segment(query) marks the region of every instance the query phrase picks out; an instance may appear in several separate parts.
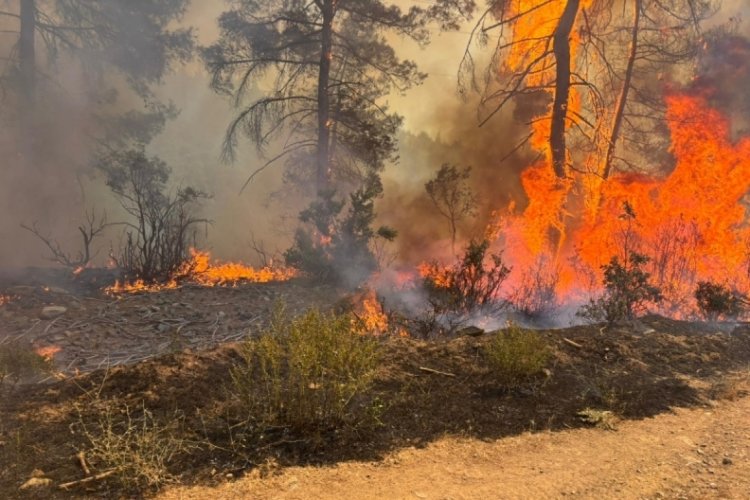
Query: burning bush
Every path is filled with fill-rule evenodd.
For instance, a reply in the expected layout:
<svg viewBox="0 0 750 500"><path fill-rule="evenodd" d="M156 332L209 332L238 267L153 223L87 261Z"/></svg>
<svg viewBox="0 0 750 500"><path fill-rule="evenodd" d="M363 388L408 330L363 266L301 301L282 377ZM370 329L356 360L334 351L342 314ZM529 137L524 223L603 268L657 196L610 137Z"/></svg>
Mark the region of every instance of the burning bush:
<svg viewBox="0 0 750 500"><path fill-rule="evenodd" d="M374 200L382 194L382 184L378 176L374 174L367 178L362 187L350 194L349 210L345 217L340 216L346 203L335 199L335 191L331 190L324 192L305 210L300 215L300 220L308 226L297 231L294 244L285 254L286 263L321 281L331 281L353 288L363 282L377 269L378 265L372 249L372 243L377 239L392 241L396 236L396 230L383 226L375 230L373 226L375 217Z"/></svg>
<svg viewBox="0 0 750 500"><path fill-rule="evenodd" d="M515 325L511 325L506 329L498 332L485 349L485 355L491 369L501 384L510 388L527 382L540 373L550 358L551 354L550 348L539 333L532 330L522 329Z"/></svg>
<svg viewBox="0 0 750 500"><path fill-rule="evenodd" d="M478 311L493 312L503 308L506 304L499 296L500 287L509 275L511 269L506 267L500 254L487 254L489 247L489 241L485 239L480 241L471 240L460 260L451 267L442 267L435 261L424 264L419 268L423 279L423 285L428 295L430 303L435 313L462 316Z"/></svg>
<svg viewBox="0 0 750 500"><path fill-rule="evenodd" d="M168 166L158 158L148 158L141 149L122 152L116 152L102 160L100 167L106 174L106 182L126 212L133 219L123 223L125 227L125 241L112 256L115 263L123 272L128 281L142 280L147 283L168 280L189 258L190 239L194 236L195 225L208 222L195 216L196 205L208 195L191 187L178 188L174 194L169 194L166 186L170 173Z"/></svg>
<svg viewBox="0 0 750 500"><path fill-rule="evenodd" d="M232 369L233 385L251 427L261 432L271 427L284 427L305 435L358 420L358 397L363 396L371 386L378 361L378 342L371 337L357 334L354 330L353 318L348 315L334 315L311 310L301 317L290 321L286 318L283 305L276 309L270 328L258 338L250 340L242 346L241 353L243 361Z"/></svg>
<svg viewBox="0 0 750 500"><path fill-rule="evenodd" d="M703 281L699 282L694 294L699 310L704 318L708 321L716 321L721 318L735 319L744 312L746 302L746 298L741 296L724 285L717 283Z"/></svg>
<svg viewBox="0 0 750 500"><path fill-rule="evenodd" d="M628 252L623 262L616 256L612 257L609 263L603 266L605 290L603 296L582 307L578 314L583 317L595 321L605 321L610 324L615 322L634 318L645 310L648 303L658 303L662 297L660 289L650 283L650 274L643 269L649 261L648 257L637 252Z"/></svg>

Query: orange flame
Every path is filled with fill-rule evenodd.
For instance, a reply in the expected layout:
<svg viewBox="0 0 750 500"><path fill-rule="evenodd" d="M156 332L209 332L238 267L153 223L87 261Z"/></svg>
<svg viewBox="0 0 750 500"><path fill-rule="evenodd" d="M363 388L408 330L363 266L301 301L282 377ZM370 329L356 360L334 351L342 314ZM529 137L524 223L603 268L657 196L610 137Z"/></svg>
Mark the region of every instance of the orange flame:
<svg viewBox="0 0 750 500"><path fill-rule="evenodd" d="M435 261L425 262L418 266L418 273L421 278L429 278L432 285L438 288L450 288L452 285L452 274L447 266L442 265Z"/></svg>
<svg viewBox="0 0 750 500"><path fill-rule="evenodd" d="M709 106L703 97L676 93L666 98L668 123L672 141L671 151L676 159L675 168L667 177L659 178L638 174L621 174L612 177L601 185L601 199L595 210L586 210L576 219L565 221L564 189L558 190L549 167L533 166L523 173L523 185L530 202L522 214L508 216L503 225L506 244L506 257L517 267L527 269L540 254L551 254L562 268L558 293L567 300L581 288L581 269L571 261L574 257L590 271L598 273L600 266L622 251L623 220L620 216L626 201L637 215L630 228L634 234L632 244L638 251L651 257L650 271L655 282L671 295L683 298L683 304L669 304L680 309L669 313L679 316L688 314L690 307L684 306L685 298L690 299L697 280L706 280L727 283L747 292L750 288L749 260L750 254L750 231L746 206L750 183L750 138L744 138L735 143L731 143L729 122L721 113Z"/></svg>
<svg viewBox="0 0 750 500"><path fill-rule="evenodd" d="M353 324L355 331L363 335L378 335L392 334L402 337L409 337L408 331L404 327L391 324L388 314L384 311L382 303L378 298L373 288L368 287L355 299Z"/></svg>
<svg viewBox="0 0 750 500"><path fill-rule="evenodd" d="M49 361L51 361L57 353L58 353L63 349L59 346L55 345L51 345L49 346L39 347L35 349L35 353Z"/></svg>
<svg viewBox="0 0 750 500"><path fill-rule="evenodd" d="M193 281L204 286L212 286L234 284L244 281L248 282L263 283L274 281L286 281L298 275L297 270L292 268L279 268L265 267L258 269L237 262L217 263L210 263L211 257L209 252L190 249L192 260L184 265L182 271Z"/></svg>
<svg viewBox="0 0 750 500"><path fill-rule="evenodd" d="M512 29L512 37L509 43L509 52L503 62L511 72L525 74L526 85L530 87L548 88L555 77L555 65L553 60L552 45L553 36L564 11L566 2L562 1L534 0L515 0L507 3L507 11L504 16L505 19L516 19L509 25ZM532 147L541 152L549 159L551 153L548 141L551 129L551 121L548 113L533 122L532 127L533 133L531 141ZM574 113L581 111L581 97L576 87L571 87L568 110ZM570 45L571 60L575 60L581 41L579 31L575 29L571 32ZM591 6L594 0L582 0L579 7L582 12Z"/></svg>
<svg viewBox="0 0 750 500"><path fill-rule="evenodd" d="M286 281L298 275L297 270L292 268L283 268L265 267L258 269L237 262L211 263L211 256L209 252L190 249L191 258L180 267L173 278L165 283L147 283L142 280L138 280L128 283L116 283L104 291L114 294L122 293L153 292L180 287L178 280L194 283L206 287L233 285L243 282L264 283L274 281Z"/></svg>
<svg viewBox="0 0 750 500"><path fill-rule="evenodd" d="M367 289L359 302L355 307L356 316L361 321L360 329L362 333L379 335L387 332L389 328L388 318L383 310L382 306L373 289Z"/></svg>

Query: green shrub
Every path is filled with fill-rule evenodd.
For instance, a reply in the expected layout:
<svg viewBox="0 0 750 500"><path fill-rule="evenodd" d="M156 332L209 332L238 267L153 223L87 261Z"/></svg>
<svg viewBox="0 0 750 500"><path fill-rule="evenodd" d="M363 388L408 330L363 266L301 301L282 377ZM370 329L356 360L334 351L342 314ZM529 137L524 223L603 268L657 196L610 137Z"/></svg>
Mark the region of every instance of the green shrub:
<svg viewBox="0 0 750 500"><path fill-rule="evenodd" d="M323 313L313 309L302 316L290 321L286 318L283 306L278 306L270 328L258 338L247 341L241 348L242 361L231 370L233 386L247 416L249 424L259 430L280 426L304 433L356 422L359 408L358 399L366 395L372 384L378 361L378 343L374 338L356 334L352 316Z"/></svg>
<svg viewBox="0 0 750 500"><path fill-rule="evenodd" d="M386 226L375 228L375 200L382 196L383 189L379 176L375 174L367 175L360 188L349 194L348 204L343 200L336 200L336 190L322 191L309 207L301 212L299 217L304 226L296 231L293 245L284 254L287 264L322 282L331 282L351 288L355 288L368 279L378 268L379 264L373 249L376 242L393 241L397 235L395 230ZM342 213L345 206L349 206L346 214Z"/></svg>
<svg viewBox="0 0 750 500"><path fill-rule="evenodd" d="M488 364L500 383L506 386L517 386L529 381L535 376L541 373L551 356L551 352L547 343L538 332L521 328L512 324L508 329L497 332L485 349L485 354Z"/></svg>
<svg viewBox="0 0 750 500"><path fill-rule="evenodd" d="M49 360L43 356L39 355L28 347L24 347L17 343L11 342L0 346L0 385L7 377L15 383L23 378L30 377L43 373L47 373L52 370L52 366Z"/></svg>
<svg viewBox="0 0 750 500"><path fill-rule="evenodd" d="M737 317L744 312L745 304L745 298L729 289L727 286L717 283L703 281L699 282L694 295L699 309L704 318L709 321L716 321L722 317L733 319Z"/></svg>
<svg viewBox="0 0 750 500"><path fill-rule="evenodd" d="M643 269L649 261L648 257L636 252L628 252L623 262L616 256L612 257L609 263L603 266L605 291L601 297L582 307L577 315L593 321L605 321L610 324L623 320L634 318L644 312L648 303L659 303L662 299L661 289L650 283L650 274Z"/></svg>

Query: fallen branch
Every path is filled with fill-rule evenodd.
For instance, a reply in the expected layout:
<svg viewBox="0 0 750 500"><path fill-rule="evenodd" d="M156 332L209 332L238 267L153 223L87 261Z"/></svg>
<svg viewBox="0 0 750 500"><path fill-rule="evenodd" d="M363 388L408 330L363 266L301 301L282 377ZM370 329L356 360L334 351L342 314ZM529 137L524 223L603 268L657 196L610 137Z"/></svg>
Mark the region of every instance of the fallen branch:
<svg viewBox="0 0 750 500"><path fill-rule="evenodd" d="M101 473L78 480L60 484L58 487L60 489L67 489L99 480L103 479L112 475L116 473L120 469L116 468L114 469L110 469Z"/></svg>
<svg viewBox="0 0 750 500"><path fill-rule="evenodd" d="M567 338L563 337L563 341L572 346L579 349L583 348L583 346L582 345Z"/></svg>
<svg viewBox="0 0 750 500"><path fill-rule="evenodd" d="M455 377L456 375L452 373L442 371L426 367L419 366L419 370L428 373L442 375L450 377Z"/></svg>

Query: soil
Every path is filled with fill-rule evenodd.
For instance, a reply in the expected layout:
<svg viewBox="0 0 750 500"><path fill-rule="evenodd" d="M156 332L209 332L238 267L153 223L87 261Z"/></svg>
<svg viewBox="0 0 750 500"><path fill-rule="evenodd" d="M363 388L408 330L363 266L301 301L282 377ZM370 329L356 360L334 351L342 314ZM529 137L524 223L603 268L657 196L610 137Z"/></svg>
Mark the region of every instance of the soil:
<svg viewBox="0 0 750 500"><path fill-rule="evenodd" d="M309 303L331 304L337 300L335 293L300 283L249 285L235 289L186 289L139 295L123 299L48 296L39 289L2 306L6 327L25 314L37 332L51 333L57 326L90 323L87 336L105 335L104 325L92 321L100 314L131 332L142 332L141 345L162 346L170 334L152 326L168 320L194 318L178 311L195 310L195 320L217 317L217 302L226 301L224 337L218 338L204 322L182 327L210 344L166 349L135 363L134 357L106 369L62 373L62 379L30 384L4 385L0 405L0 498L493 498L588 497L747 498L750 491L750 357L750 328L730 328L649 317L636 324L605 328L595 325L540 331L554 352L545 374L511 389L498 384L482 353L492 334L426 341L409 338L382 338L382 358L373 393L382 411L370 424L324 430L307 439L268 432L265 441L243 446L229 389L229 369L239 360L236 341L252 329L239 314L265 319L275 296L284 295L301 307ZM75 455L87 447L80 423L94 421L106 408L122 414L126 409L148 409L157 421L172 428L191 446L169 465L176 482L164 490L128 490L112 477L91 481L63 492L58 485L104 471L97 463L87 476ZM69 307L63 319L39 320L39 307L52 303ZM61 369L69 367L66 350L75 347L72 343L60 350ZM42 486L19 489L32 477L42 480ZM117 333L106 333L105 342L113 342Z"/></svg>
<svg viewBox="0 0 750 500"><path fill-rule="evenodd" d="M216 486L172 487L157 497L164 500L178 500L261 498L288 499L455 499L504 498L532 499L551 498L626 499L663 498L686 499L722 498L747 499L750 493L750 399L745 398L708 408L678 409L646 420L621 422L615 432L598 429L585 429L532 433L490 441L452 437L442 438L421 449L410 447L394 452L378 462L347 462L325 467L290 467L271 477L261 478L258 474Z"/></svg>
<svg viewBox="0 0 750 500"><path fill-rule="evenodd" d="M266 327L273 308L283 302L291 315L297 314L309 307L329 304L336 293L328 287L313 286L300 279L287 282L258 284L246 283L231 287L208 288L188 285L155 293L122 294L110 296L95 288L89 293L76 293L81 284L74 282L68 286L20 285L6 287L2 293L9 301L0 308L0 340L19 342L43 351L54 348L57 372L67 375L142 361L167 353L188 350L199 350L242 339ZM43 316L44 307L64 307L65 314L48 319Z"/></svg>

